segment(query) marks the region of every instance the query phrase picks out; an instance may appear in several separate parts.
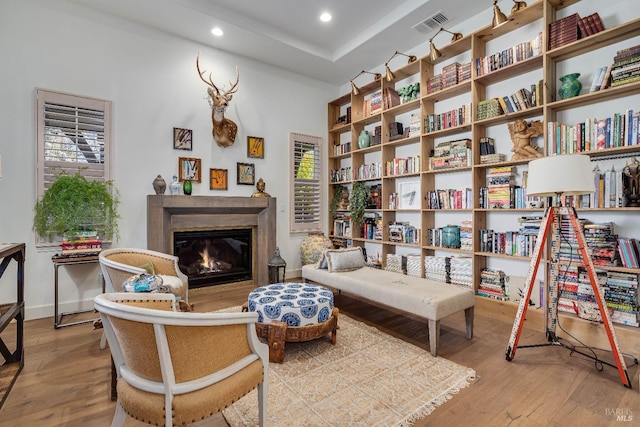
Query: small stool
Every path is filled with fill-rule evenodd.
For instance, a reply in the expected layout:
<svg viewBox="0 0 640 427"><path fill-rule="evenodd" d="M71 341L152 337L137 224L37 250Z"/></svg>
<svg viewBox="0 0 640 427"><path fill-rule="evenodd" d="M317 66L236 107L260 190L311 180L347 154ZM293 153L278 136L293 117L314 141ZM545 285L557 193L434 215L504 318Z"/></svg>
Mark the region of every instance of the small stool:
<svg viewBox="0 0 640 427"><path fill-rule="evenodd" d="M313 340L331 333L331 341L335 346L338 325L337 323L339 311L334 305L332 292L327 288L313 284L301 283L278 283L257 288L249 294L247 306L242 310L258 313L258 322L256 326L257 335L262 338L266 338L269 346L269 356L270 362L283 363L285 342L301 342Z"/></svg>

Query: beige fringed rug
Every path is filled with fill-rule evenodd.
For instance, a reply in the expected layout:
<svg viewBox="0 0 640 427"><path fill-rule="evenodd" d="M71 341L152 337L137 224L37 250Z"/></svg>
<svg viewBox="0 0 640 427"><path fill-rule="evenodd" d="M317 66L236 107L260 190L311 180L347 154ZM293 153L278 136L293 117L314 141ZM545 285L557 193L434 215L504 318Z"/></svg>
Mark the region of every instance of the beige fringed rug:
<svg viewBox="0 0 640 427"><path fill-rule="evenodd" d="M429 414L475 379L475 371L440 357L434 358L426 351L340 313L337 343L334 347L328 337L304 343L287 343L283 364L270 363L268 399L268 426L409 426L416 420ZM258 425L257 391L255 390L222 412L231 427Z"/></svg>

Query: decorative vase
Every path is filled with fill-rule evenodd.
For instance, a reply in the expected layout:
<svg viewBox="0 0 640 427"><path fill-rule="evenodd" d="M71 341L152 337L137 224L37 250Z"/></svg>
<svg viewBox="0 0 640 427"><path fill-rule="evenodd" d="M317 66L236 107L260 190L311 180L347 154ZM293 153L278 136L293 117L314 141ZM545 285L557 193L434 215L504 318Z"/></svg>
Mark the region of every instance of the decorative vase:
<svg viewBox="0 0 640 427"><path fill-rule="evenodd" d="M370 146L371 138L369 133L367 130L363 130L359 136L358 138L358 142L359 148L365 148Z"/></svg>
<svg viewBox="0 0 640 427"><path fill-rule="evenodd" d="M173 181L170 185L170 191L171 195L180 195L182 187L178 180L176 175L173 176Z"/></svg>
<svg viewBox="0 0 640 427"><path fill-rule="evenodd" d="M156 195L161 195L165 193L166 188L166 184L165 180L160 176L162 175L157 175L152 184Z"/></svg>
<svg viewBox="0 0 640 427"><path fill-rule="evenodd" d="M460 227L456 225L448 225L442 228L442 246L448 248L461 248L460 231Z"/></svg>
<svg viewBox="0 0 640 427"><path fill-rule="evenodd" d="M188 179L183 182L183 193L186 195L191 195L192 193L192 184L191 180Z"/></svg>
<svg viewBox="0 0 640 427"><path fill-rule="evenodd" d="M561 99L565 99L573 97L578 95L582 89L582 85L578 78L580 75L580 73L573 73L560 77L562 84L559 88L559 95Z"/></svg>
<svg viewBox="0 0 640 427"><path fill-rule="evenodd" d="M305 237L301 243L300 247L301 261L303 265L316 263L319 259L325 249L333 249L333 242L321 232L316 232L314 233L309 233L307 237Z"/></svg>

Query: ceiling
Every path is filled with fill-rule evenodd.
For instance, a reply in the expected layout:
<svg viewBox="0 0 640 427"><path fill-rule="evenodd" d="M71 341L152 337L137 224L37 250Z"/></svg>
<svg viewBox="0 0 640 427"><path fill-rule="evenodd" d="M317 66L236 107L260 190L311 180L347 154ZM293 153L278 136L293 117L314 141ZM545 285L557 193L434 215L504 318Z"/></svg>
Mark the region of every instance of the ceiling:
<svg viewBox="0 0 640 427"><path fill-rule="evenodd" d="M284 68L329 83L338 85L345 84L361 70L370 70L388 60L396 50L403 52L428 41L442 24L447 29L491 7L491 1L449 0L198 0L69 0L75 3L222 50ZM421 33L412 27L439 12L448 20L443 23L441 19ZM320 22L319 14L326 11L334 16L329 23ZM210 31L217 26L225 32L222 37L214 37ZM390 68L397 68L404 63L396 58Z"/></svg>

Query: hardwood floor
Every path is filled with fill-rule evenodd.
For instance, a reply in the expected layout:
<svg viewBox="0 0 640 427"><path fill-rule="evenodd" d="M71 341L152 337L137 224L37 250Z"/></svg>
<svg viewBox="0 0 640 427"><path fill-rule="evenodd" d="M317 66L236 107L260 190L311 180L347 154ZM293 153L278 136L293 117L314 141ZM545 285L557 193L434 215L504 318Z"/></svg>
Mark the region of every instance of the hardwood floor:
<svg viewBox="0 0 640 427"><path fill-rule="evenodd" d="M426 418L417 422L415 426L526 426L587 425L591 426L636 425L640 417L639 372L632 359L626 358L634 389L630 390L622 385L615 368L606 365L600 373L592 361L561 347L519 348L513 362L505 361L505 351L512 324L482 316L476 315L473 340L464 339L464 314L460 313L444 320L440 344L440 356L475 369L477 377L474 383L456 395ZM25 322L25 366L0 413L0 426L109 426L114 413L115 403L109 399L110 359L108 350L98 349L102 331L93 329L91 323L54 330L52 318ZM342 295L336 295L336 304L343 313L428 350L428 339L425 324L360 302ZM197 311L209 311L244 303L250 288L225 285L191 292L190 299ZM524 329L519 345L545 343L543 334ZM227 425L220 414L195 425L221 427ZM1 335L7 344L14 342L10 328ZM128 419L126 426L147 425ZM626 417L630 422L616 421L618 416Z"/></svg>

